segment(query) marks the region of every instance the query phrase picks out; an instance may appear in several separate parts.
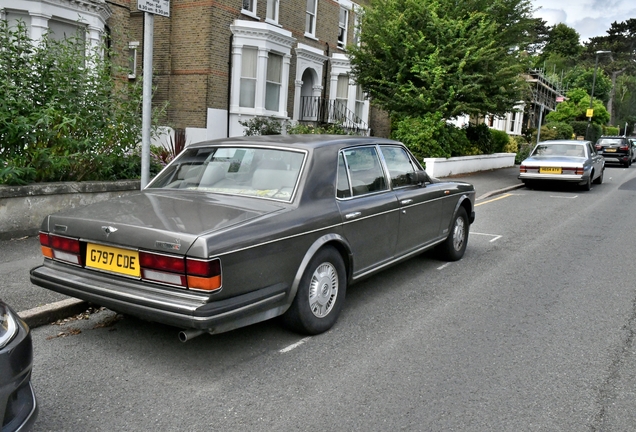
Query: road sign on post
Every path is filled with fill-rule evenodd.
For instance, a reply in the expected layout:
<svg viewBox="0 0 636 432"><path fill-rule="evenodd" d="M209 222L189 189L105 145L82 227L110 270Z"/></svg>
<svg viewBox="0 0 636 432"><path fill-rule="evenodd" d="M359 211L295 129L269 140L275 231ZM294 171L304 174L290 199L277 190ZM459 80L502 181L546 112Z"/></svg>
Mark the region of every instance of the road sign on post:
<svg viewBox="0 0 636 432"><path fill-rule="evenodd" d="M151 118L152 108L151 102L152 96L152 75L153 55L154 33L154 14L170 17L170 0L138 0L137 6L140 11L144 11L144 28L143 79L142 112L142 132L141 165L141 190L145 188L149 181L150 151Z"/></svg>
<svg viewBox="0 0 636 432"><path fill-rule="evenodd" d="M139 10L150 13L167 17L171 16L170 15L170 0L138 0L137 6Z"/></svg>
<svg viewBox="0 0 636 432"><path fill-rule="evenodd" d="M593 117L593 114L594 110L592 109L587 109L586 113L586 117L591 117L589 118Z"/></svg>

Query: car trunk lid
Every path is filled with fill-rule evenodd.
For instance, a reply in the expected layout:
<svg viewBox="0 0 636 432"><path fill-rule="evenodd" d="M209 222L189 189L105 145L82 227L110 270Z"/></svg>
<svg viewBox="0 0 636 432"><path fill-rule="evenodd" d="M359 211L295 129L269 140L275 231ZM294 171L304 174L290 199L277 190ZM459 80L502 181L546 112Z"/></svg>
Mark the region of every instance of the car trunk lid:
<svg viewBox="0 0 636 432"><path fill-rule="evenodd" d="M196 238L203 234L246 223L268 214L279 211L283 208L282 204L275 202L250 198L224 197L223 204L212 195L186 192L176 197L160 192L143 192L130 195L51 215L48 220L48 228L51 233L81 239L85 241L134 248L163 251L184 255Z"/></svg>

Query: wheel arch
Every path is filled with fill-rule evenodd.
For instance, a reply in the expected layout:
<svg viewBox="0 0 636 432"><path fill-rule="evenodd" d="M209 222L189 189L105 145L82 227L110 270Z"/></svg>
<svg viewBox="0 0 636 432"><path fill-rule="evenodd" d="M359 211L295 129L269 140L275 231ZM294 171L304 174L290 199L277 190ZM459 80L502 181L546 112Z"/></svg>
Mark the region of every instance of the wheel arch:
<svg viewBox="0 0 636 432"><path fill-rule="evenodd" d="M345 238L338 234L327 234L317 239L307 250L295 275L290 291L288 302L289 306L296 295L300 281L310 261L319 250L326 246L332 246L338 251L343 261L346 271L347 284L350 281L353 269L353 256L349 245Z"/></svg>

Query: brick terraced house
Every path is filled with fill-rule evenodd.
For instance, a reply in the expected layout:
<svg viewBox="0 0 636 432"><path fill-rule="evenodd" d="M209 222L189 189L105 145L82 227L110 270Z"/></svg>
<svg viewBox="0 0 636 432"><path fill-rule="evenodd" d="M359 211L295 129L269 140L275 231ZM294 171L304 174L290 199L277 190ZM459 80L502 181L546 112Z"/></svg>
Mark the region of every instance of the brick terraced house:
<svg viewBox="0 0 636 432"><path fill-rule="evenodd" d="M351 68L346 53L346 46L357 42L356 24L360 6L347 0L170 0L170 18L156 15L154 21L154 54L153 63L155 92L152 103L158 105L169 102L166 123L174 128L185 129L188 143L217 138L243 135L244 127L240 123L258 116L276 119L282 122L327 123L339 124L362 133L386 136L389 131L388 118L382 112L372 109L362 90L350 77ZM67 34L77 27L85 28L91 40L96 42L107 33L115 51L128 53L128 80L139 80L142 76L144 20L135 0L0 0L1 17L13 21L23 18L35 40L49 28L55 35Z"/></svg>

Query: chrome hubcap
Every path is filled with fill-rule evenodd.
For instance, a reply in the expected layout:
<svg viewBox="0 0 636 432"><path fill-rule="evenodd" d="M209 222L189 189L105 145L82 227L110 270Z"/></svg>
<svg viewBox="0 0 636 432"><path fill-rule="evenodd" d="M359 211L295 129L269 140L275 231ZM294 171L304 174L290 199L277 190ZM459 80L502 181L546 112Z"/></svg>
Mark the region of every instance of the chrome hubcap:
<svg viewBox="0 0 636 432"><path fill-rule="evenodd" d="M338 276L336 268L330 263L326 262L317 267L312 276L309 287L309 302L312 313L318 318L322 318L329 314L335 304L338 292Z"/></svg>
<svg viewBox="0 0 636 432"><path fill-rule="evenodd" d="M453 229L453 246L456 251L459 251L463 247L465 239L465 223L464 218L458 217L455 222Z"/></svg>

